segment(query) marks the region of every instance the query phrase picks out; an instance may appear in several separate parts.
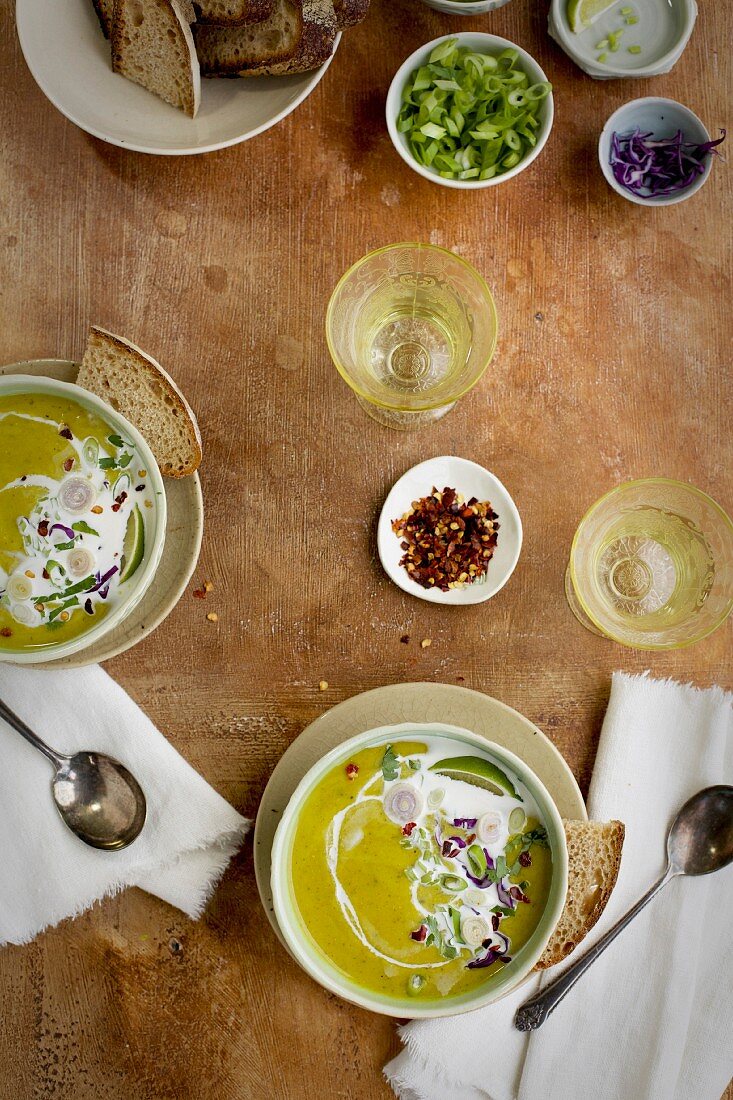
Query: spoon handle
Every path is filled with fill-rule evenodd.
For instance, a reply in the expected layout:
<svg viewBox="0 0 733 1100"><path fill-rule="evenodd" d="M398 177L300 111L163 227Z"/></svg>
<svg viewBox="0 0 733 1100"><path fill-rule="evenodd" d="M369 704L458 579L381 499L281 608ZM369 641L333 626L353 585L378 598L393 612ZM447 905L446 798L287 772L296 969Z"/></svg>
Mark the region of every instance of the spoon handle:
<svg viewBox="0 0 733 1100"><path fill-rule="evenodd" d="M517 1011L514 1022L516 1028L521 1031L537 1030L579 979L604 950L667 883L674 875L673 869L669 865L663 876L638 900L636 904L597 941L594 946L579 957L560 975L536 995L524 1003Z"/></svg>
<svg viewBox="0 0 733 1100"><path fill-rule="evenodd" d="M63 758L58 755L37 736L4 702L0 699L0 717L51 761L58 769L63 762Z"/></svg>

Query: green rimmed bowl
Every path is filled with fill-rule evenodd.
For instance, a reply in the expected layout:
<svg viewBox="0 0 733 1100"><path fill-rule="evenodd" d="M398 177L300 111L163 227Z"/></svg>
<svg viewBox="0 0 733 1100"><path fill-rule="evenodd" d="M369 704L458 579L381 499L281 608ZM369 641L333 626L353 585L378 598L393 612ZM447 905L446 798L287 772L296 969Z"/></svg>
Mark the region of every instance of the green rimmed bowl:
<svg viewBox="0 0 733 1100"><path fill-rule="evenodd" d="M422 1018L446 1016L474 1010L504 997L525 980L541 956L559 920L565 901L568 877L567 849L562 821L556 806L543 784L521 759L507 750L465 729L441 723L405 723L368 730L341 744L323 757L307 772L291 796L277 829L272 850L271 884L274 909L279 928L291 953L304 970L327 990L359 1006L381 1014L401 1018ZM417 1001L408 995L398 997L375 993L360 985L337 968L315 944L300 916L294 896L291 872L292 850L300 812L312 791L332 768L347 761L359 750L397 740L412 739L417 737L463 742L468 748L490 756L513 778L520 781L534 798L547 831L553 866L549 894L540 920L532 935L500 972L488 976L483 984L470 991L436 1000Z"/></svg>

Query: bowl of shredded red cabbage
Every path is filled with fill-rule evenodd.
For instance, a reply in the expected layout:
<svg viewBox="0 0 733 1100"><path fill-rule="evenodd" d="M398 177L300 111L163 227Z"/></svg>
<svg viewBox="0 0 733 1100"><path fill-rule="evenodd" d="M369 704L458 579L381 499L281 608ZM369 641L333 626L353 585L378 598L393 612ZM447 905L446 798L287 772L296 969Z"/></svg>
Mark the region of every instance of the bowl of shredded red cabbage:
<svg viewBox="0 0 733 1100"><path fill-rule="evenodd" d="M726 132L721 128L719 137L713 139L703 124L691 110L674 101L648 97L625 104L609 119L599 141L599 158L603 172L610 185L627 199L641 205L669 205L686 199L700 188L709 176L713 162L719 156L718 147L725 141Z"/></svg>

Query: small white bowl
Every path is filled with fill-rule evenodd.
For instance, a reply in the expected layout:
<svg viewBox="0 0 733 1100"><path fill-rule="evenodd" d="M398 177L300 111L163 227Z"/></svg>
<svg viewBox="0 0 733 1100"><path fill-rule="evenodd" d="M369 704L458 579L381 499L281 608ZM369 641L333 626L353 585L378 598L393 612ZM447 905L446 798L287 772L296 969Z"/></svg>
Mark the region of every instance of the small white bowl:
<svg viewBox="0 0 733 1100"><path fill-rule="evenodd" d="M456 15L472 16L484 14L504 6L510 0L421 0L428 6L433 9L449 15L458 14Z"/></svg>
<svg viewBox="0 0 733 1100"><path fill-rule="evenodd" d="M601 133L598 145L599 163L604 176L611 187L624 198L636 204L646 206L667 206L676 204L690 197L702 187L710 175L714 156L709 155L703 172L685 189L671 194L654 197L634 194L618 183L614 176L610 162L610 153L613 133L626 134L632 132L638 127L644 132L650 132L656 137L674 136L679 129L686 140L698 143L710 141L710 135L701 120L688 108L673 100L655 97L646 97L627 102L610 116Z"/></svg>
<svg viewBox="0 0 733 1100"><path fill-rule="evenodd" d="M120 414L95 395L79 386L49 377L10 374L0 378L0 395L39 393L55 395L75 402L99 417L114 430L132 441L144 464L156 501L153 511L151 537L146 533L146 546L142 563L129 582L130 590L99 624L69 640L35 649L0 651L0 661L18 664L45 663L79 653L112 633L138 604L154 580L162 554L166 535L167 505L163 480L156 461L148 444L138 430Z"/></svg>
<svg viewBox="0 0 733 1100"><path fill-rule="evenodd" d="M379 518L377 536L378 553L385 572L396 585L409 594L432 603L463 606L484 602L494 595L506 584L518 561L522 543L522 523L514 501L502 483L490 472L475 462L454 456L444 456L425 461L408 470L393 486L386 499ZM425 588L412 579L404 567L399 564L403 553L399 539L392 529L392 522L410 510L412 502L429 494L434 486L440 490L446 487L453 488L466 499L474 496L480 501L489 501L498 516L499 529L498 542L484 579L445 591Z"/></svg>
<svg viewBox="0 0 733 1100"><path fill-rule="evenodd" d="M409 77L415 69L426 63L431 52L438 45L449 39L456 39L459 47L467 47L479 53L497 53L508 48L516 50L521 64L533 84L547 81L547 76L532 56L515 43L496 35L474 32L460 32L442 36L425 44L408 57L397 71L388 91L386 102L386 118L389 134L395 148L404 161L416 172L432 182L450 188L466 190L477 190L503 183L519 174L537 158L547 142L553 124L554 108L552 91L541 103L539 109L540 123L536 144L516 166L488 180L455 180L442 178L437 172L418 164L410 150L406 136L397 130L397 118L401 107L403 89Z"/></svg>
<svg viewBox="0 0 733 1100"><path fill-rule="evenodd" d="M696 20L697 8L696 0L645 0L638 4L631 3L637 23L629 26L624 23L617 5L604 12L592 25L576 35L572 30L567 18L567 0L552 0L548 22L549 33L578 66L595 79L608 79L652 77L670 71L679 59L688 43ZM599 51L595 45L620 27L624 31L618 52ZM628 50L629 45L641 45L641 52L632 54ZM599 63L597 59L600 52L606 52L606 62Z"/></svg>

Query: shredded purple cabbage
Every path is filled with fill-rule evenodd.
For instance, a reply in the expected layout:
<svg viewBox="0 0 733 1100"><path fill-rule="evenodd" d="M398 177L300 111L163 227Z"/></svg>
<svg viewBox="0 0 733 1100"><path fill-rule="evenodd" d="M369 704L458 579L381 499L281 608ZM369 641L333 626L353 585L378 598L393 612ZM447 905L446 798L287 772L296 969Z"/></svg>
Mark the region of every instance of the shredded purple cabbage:
<svg viewBox="0 0 733 1100"><path fill-rule="evenodd" d="M477 969L490 966L499 959L504 963L508 963L512 960L506 953L494 947L490 947L483 956L473 959L467 964L467 968L472 969Z"/></svg>
<svg viewBox="0 0 733 1100"><path fill-rule="evenodd" d="M449 841L456 845L460 849L466 848L466 841L462 838L456 835L449 836Z"/></svg>
<svg viewBox="0 0 733 1100"><path fill-rule="evenodd" d="M638 126L633 132L625 134L613 132L609 160L616 181L633 194L645 197L665 196L680 191L692 184L706 169L706 158L708 154L718 155L716 147L725 140L726 131L721 129L721 138L702 143L684 142L682 130L678 130L674 137L654 139L651 132L642 132Z"/></svg>
<svg viewBox="0 0 733 1100"><path fill-rule="evenodd" d="M504 885L503 879L497 883L497 893L500 904L505 907L513 909L516 908L516 903L509 890Z"/></svg>
<svg viewBox="0 0 733 1100"><path fill-rule="evenodd" d="M475 828L478 818L468 818L459 818L453 819L453 825L456 827L460 827L469 830Z"/></svg>
<svg viewBox="0 0 733 1100"><path fill-rule="evenodd" d="M49 532L49 537L53 532L53 531L58 529L63 531L67 538L67 539L71 540L75 539L75 532L70 528L60 523L55 523L50 527Z"/></svg>
<svg viewBox="0 0 733 1100"><path fill-rule="evenodd" d="M95 583L91 588L86 591L91 592L98 592L103 599L107 597L109 588L108 582L113 575L118 571L118 566L114 565L102 575L97 571L95 574Z"/></svg>

